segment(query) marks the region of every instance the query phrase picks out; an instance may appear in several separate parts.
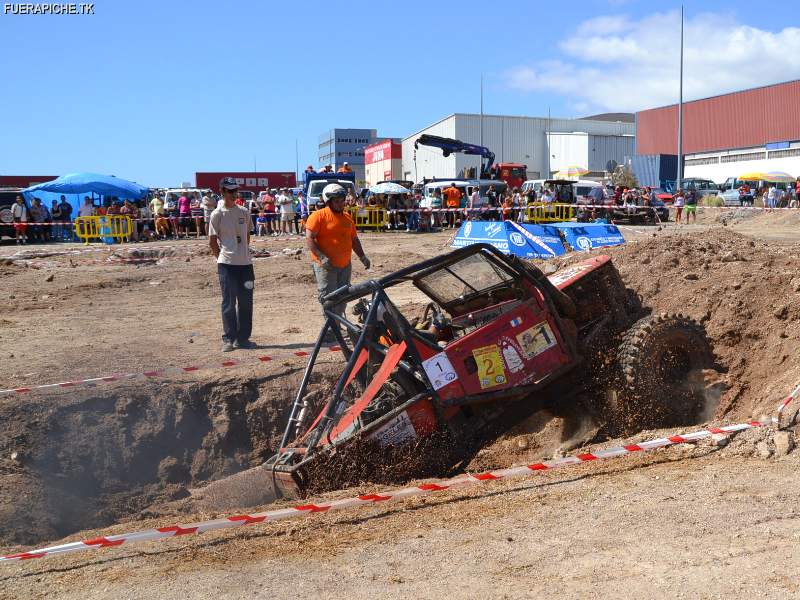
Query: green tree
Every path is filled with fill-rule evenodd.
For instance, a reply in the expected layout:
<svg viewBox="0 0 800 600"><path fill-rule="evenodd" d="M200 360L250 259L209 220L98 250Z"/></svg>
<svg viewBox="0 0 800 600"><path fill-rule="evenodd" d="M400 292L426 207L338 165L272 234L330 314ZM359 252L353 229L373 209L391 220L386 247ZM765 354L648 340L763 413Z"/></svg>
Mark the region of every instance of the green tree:
<svg viewBox="0 0 800 600"><path fill-rule="evenodd" d="M611 176L612 183L615 187L620 186L630 188L638 187L637 179L631 170L622 165L618 165Z"/></svg>

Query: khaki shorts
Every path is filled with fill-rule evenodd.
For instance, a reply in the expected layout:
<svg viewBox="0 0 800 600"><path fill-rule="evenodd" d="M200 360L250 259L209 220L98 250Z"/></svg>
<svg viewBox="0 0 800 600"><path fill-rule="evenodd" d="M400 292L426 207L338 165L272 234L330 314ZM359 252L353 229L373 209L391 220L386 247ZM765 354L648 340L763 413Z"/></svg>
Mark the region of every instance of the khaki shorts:
<svg viewBox="0 0 800 600"><path fill-rule="evenodd" d="M281 213L280 217L280 221L283 222L291 222L293 221L295 217L295 213Z"/></svg>

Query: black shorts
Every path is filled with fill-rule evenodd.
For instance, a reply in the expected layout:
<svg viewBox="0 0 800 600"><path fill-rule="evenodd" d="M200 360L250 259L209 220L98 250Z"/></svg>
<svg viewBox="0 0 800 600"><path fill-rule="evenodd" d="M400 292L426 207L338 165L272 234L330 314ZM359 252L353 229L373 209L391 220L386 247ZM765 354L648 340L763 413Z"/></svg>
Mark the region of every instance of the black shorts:
<svg viewBox="0 0 800 600"><path fill-rule="evenodd" d="M191 220L190 216L184 214L179 217L179 221L178 222L179 226L186 227L190 226Z"/></svg>

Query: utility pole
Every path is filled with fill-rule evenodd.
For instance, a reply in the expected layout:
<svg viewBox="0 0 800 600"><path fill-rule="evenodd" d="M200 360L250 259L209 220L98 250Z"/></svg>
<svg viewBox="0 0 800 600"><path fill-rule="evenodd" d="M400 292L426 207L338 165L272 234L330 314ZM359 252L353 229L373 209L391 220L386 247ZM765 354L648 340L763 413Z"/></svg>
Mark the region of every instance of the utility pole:
<svg viewBox="0 0 800 600"><path fill-rule="evenodd" d="M679 80L678 128L677 150L678 154L677 159L678 164L677 167L676 190L682 187L683 171L683 114L683 61L684 39L684 8L681 4L680 45L680 57Z"/></svg>
<svg viewBox="0 0 800 600"><path fill-rule="evenodd" d="M551 171L551 156L549 142L550 131L551 125L551 117L550 108L548 105L548 116L546 134L546 138L545 142L547 159L547 170L546 174L544 178L549 180Z"/></svg>
<svg viewBox="0 0 800 600"><path fill-rule="evenodd" d="M483 146L483 77L481 73L480 80L480 140L479 145Z"/></svg>
<svg viewBox="0 0 800 600"><path fill-rule="evenodd" d="M298 182L300 177L299 166L299 159L298 142L297 137L295 143L296 149L295 147L296 153L296 179Z"/></svg>

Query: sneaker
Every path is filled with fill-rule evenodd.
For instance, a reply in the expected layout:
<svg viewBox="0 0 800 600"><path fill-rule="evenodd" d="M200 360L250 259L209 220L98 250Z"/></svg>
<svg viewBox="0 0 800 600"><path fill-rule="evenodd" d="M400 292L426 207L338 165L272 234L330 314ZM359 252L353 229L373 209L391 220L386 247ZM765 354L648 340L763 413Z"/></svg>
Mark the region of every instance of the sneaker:
<svg viewBox="0 0 800 600"><path fill-rule="evenodd" d="M238 340L233 343L233 347L239 349L251 349L256 348L256 344L250 340L238 341Z"/></svg>
<svg viewBox="0 0 800 600"><path fill-rule="evenodd" d="M224 342L223 346L222 347L222 352L229 352L234 350L235 348L234 344L230 342Z"/></svg>

